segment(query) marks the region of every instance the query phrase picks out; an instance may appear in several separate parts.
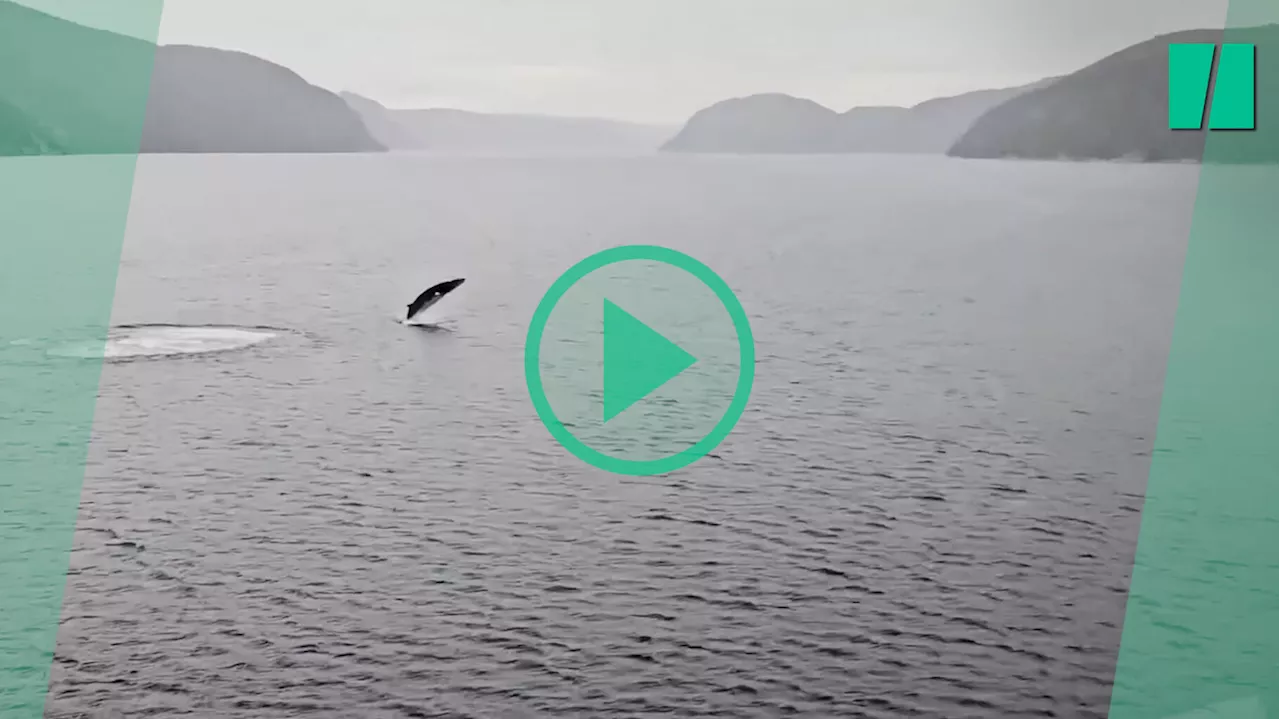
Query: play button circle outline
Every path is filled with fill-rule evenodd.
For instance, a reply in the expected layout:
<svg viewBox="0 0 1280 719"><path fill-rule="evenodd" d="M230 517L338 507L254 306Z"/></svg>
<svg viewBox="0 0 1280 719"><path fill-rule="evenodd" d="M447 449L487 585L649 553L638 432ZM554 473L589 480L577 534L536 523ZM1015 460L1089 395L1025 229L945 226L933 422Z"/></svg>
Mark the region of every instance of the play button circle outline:
<svg viewBox="0 0 1280 719"><path fill-rule="evenodd" d="M625 245L604 250L579 261L560 276L547 291L536 308L527 333L524 357L525 379L533 406L540 420L554 438L573 455L594 467L617 474L640 476L663 474L685 467L709 453L731 433L747 406L754 380L755 368L754 340L746 312L728 284L706 265L691 256L669 248L655 245ZM569 290L582 279L602 268L618 263L637 260L659 262L688 273L710 289L726 310L733 324L739 348L738 376L732 399L721 417L705 436L682 450L657 459L635 460L612 456L595 449L575 436L558 418L545 392L540 365L542 339L548 322L556 306Z"/></svg>

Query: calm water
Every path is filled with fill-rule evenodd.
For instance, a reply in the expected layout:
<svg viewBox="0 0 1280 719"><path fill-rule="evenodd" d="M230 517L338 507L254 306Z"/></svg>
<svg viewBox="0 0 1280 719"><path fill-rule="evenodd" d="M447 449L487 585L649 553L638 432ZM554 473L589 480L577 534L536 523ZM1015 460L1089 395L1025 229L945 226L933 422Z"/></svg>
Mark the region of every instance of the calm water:
<svg viewBox="0 0 1280 719"><path fill-rule="evenodd" d="M906 158L796 158L472 159L410 156L146 157L140 165L113 322L269 328L270 340L233 352L107 364L50 699L50 717L912 717L1104 717L1198 168ZM563 269L599 248L637 242L664 244L700 257L732 284L752 318L760 355L754 396L737 429L712 457L671 476L626 479L587 468L552 441L529 404L520 359L534 304ZM446 330L430 332L400 326L395 318L422 287L457 275L469 282L440 306Z"/></svg>

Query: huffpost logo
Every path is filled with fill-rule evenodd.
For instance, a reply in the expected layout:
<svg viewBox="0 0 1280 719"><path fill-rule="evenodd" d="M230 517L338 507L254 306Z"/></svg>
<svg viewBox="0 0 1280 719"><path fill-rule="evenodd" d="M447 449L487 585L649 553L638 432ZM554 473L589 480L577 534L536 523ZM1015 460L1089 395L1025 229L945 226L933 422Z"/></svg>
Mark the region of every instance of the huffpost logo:
<svg viewBox="0 0 1280 719"><path fill-rule="evenodd" d="M1230 43L1222 44L1197 43L1193 44L1170 44L1169 49L1169 127L1173 130L1202 130L1208 105L1208 129L1213 130L1255 130L1255 46L1251 44Z"/></svg>

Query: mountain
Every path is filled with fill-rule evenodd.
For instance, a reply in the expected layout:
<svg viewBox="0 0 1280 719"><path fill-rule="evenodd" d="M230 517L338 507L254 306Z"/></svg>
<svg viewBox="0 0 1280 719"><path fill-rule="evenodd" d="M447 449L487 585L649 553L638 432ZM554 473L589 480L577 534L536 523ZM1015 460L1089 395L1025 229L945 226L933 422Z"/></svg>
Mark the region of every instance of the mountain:
<svg viewBox="0 0 1280 719"><path fill-rule="evenodd" d="M971 127L973 123L992 108L1022 95L1053 83L1058 78L1048 78L1037 82L1013 88L980 90L950 97L933 99L920 103L910 109L910 121L914 126L912 132L908 134L917 147L926 152L944 153Z"/></svg>
<svg viewBox="0 0 1280 719"><path fill-rule="evenodd" d="M374 100L355 93L343 91L338 94L358 114L371 135L380 143L388 149L416 149L422 147L422 141L407 128L398 122L392 111Z"/></svg>
<svg viewBox="0 0 1280 719"><path fill-rule="evenodd" d="M37 122L20 109L0 100L0 156L42 155L65 154L65 148L57 133Z"/></svg>
<svg viewBox="0 0 1280 719"><path fill-rule="evenodd" d="M142 41L77 25L10 2L0 0L0 99L16 111L11 117L24 117L27 125L21 132L31 131L37 124L56 133L67 152L136 152L154 47Z"/></svg>
<svg viewBox="0 0 1280 719"><path fill-rule="evenodd" d="M0 2L0 101L17 111L7 114L58 138L67 153L131 153L139 151L139 133L143 152L302 152L377 151L384 148L371 138L356 113L336 95L312 85L285 68L243 53L186 46L158 46L135 38L83 26L4 0Z"/></svg>
<svg viewBox="0 0 1280 719"><path fill-rule="evenodd" d="M909 108L888 106L858 107L840 113L812 101L777 93L761 94L722 101L694 114L677 135L661 148L670 152L748 153L845 153L868 152L901 153L944 153L971 123L989 109L1042 83L1023 87L977 91L951 97L933 99Z"/></svg>
<svg viewBox="0 0 1280 719"><path fill-rule="evenodd" d="M839 113L810 100L777 93L767 93L721 101L694 114L677 134L660 147L666 152L780 153L829 152L836 142L840 119Z"/></svg>
<svg viewBox="0 0 1280 719"><path fill-rule="evenodd" d="M183 45L160 45L156 50L142 143L142 152L281 152L372 152L386 149L371 136L358 114L338 95L309 83L291 70L246 53Z"/></svg>
<svg viewBox="0 0 1280 719"><path fill-rule="evenodd" d="M596 118L517 114L484 113L452 109L389 109L370 99L350 92L341 94L347 103L358 112L371 133L390 148L410 150L421 149L447 153L558 152L588 153L603 152L652 152L673 132L675 128Z"/></svg>
<svg viewBox="0 0 1280 719"><path fill-rule="evenodd" d="M1258 87L1276 87L1276 24L1226 31L1207 29L1183 31L1159 36L1122 50L1050 84L1015 97L987 111L953 146L947 154L967 158L1130 159L1145 161L1200 160L1208 133L1168 130L1168 44L1242 42L1257 45ZM1274 93L1259 93L1257 113L1259 132L1216 133L1226 154L1257 157L1260 151L1275 161L1276 107Z"/></svg>

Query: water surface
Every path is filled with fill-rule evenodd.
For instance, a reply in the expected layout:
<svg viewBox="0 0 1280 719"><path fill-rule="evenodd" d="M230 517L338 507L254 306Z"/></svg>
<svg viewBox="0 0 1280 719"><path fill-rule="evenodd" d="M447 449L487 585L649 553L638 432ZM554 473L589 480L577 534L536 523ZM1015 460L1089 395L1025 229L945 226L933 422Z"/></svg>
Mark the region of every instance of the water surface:
<svg viewBox="0 0 1280 719"><path fill-rule="evenodd" d="M273 339L226 351L106 365L49 706L51 717L870 717L1104 717L1197 173L1196 167L976 161L903 157L469 159L405 155L152 157L141 159L114 312L115 324L276 329ZM736 430L712 456L675 475L635 479L604 474L567 455L540 425L524 389L521 349L535 303L559 274L592 251L627 243L660 243L699 257L729 282L750 314L759 354L753 399ZM402 307L425 286L457 276L468 282L435 309L433 331L399 324Z"/></svg>

